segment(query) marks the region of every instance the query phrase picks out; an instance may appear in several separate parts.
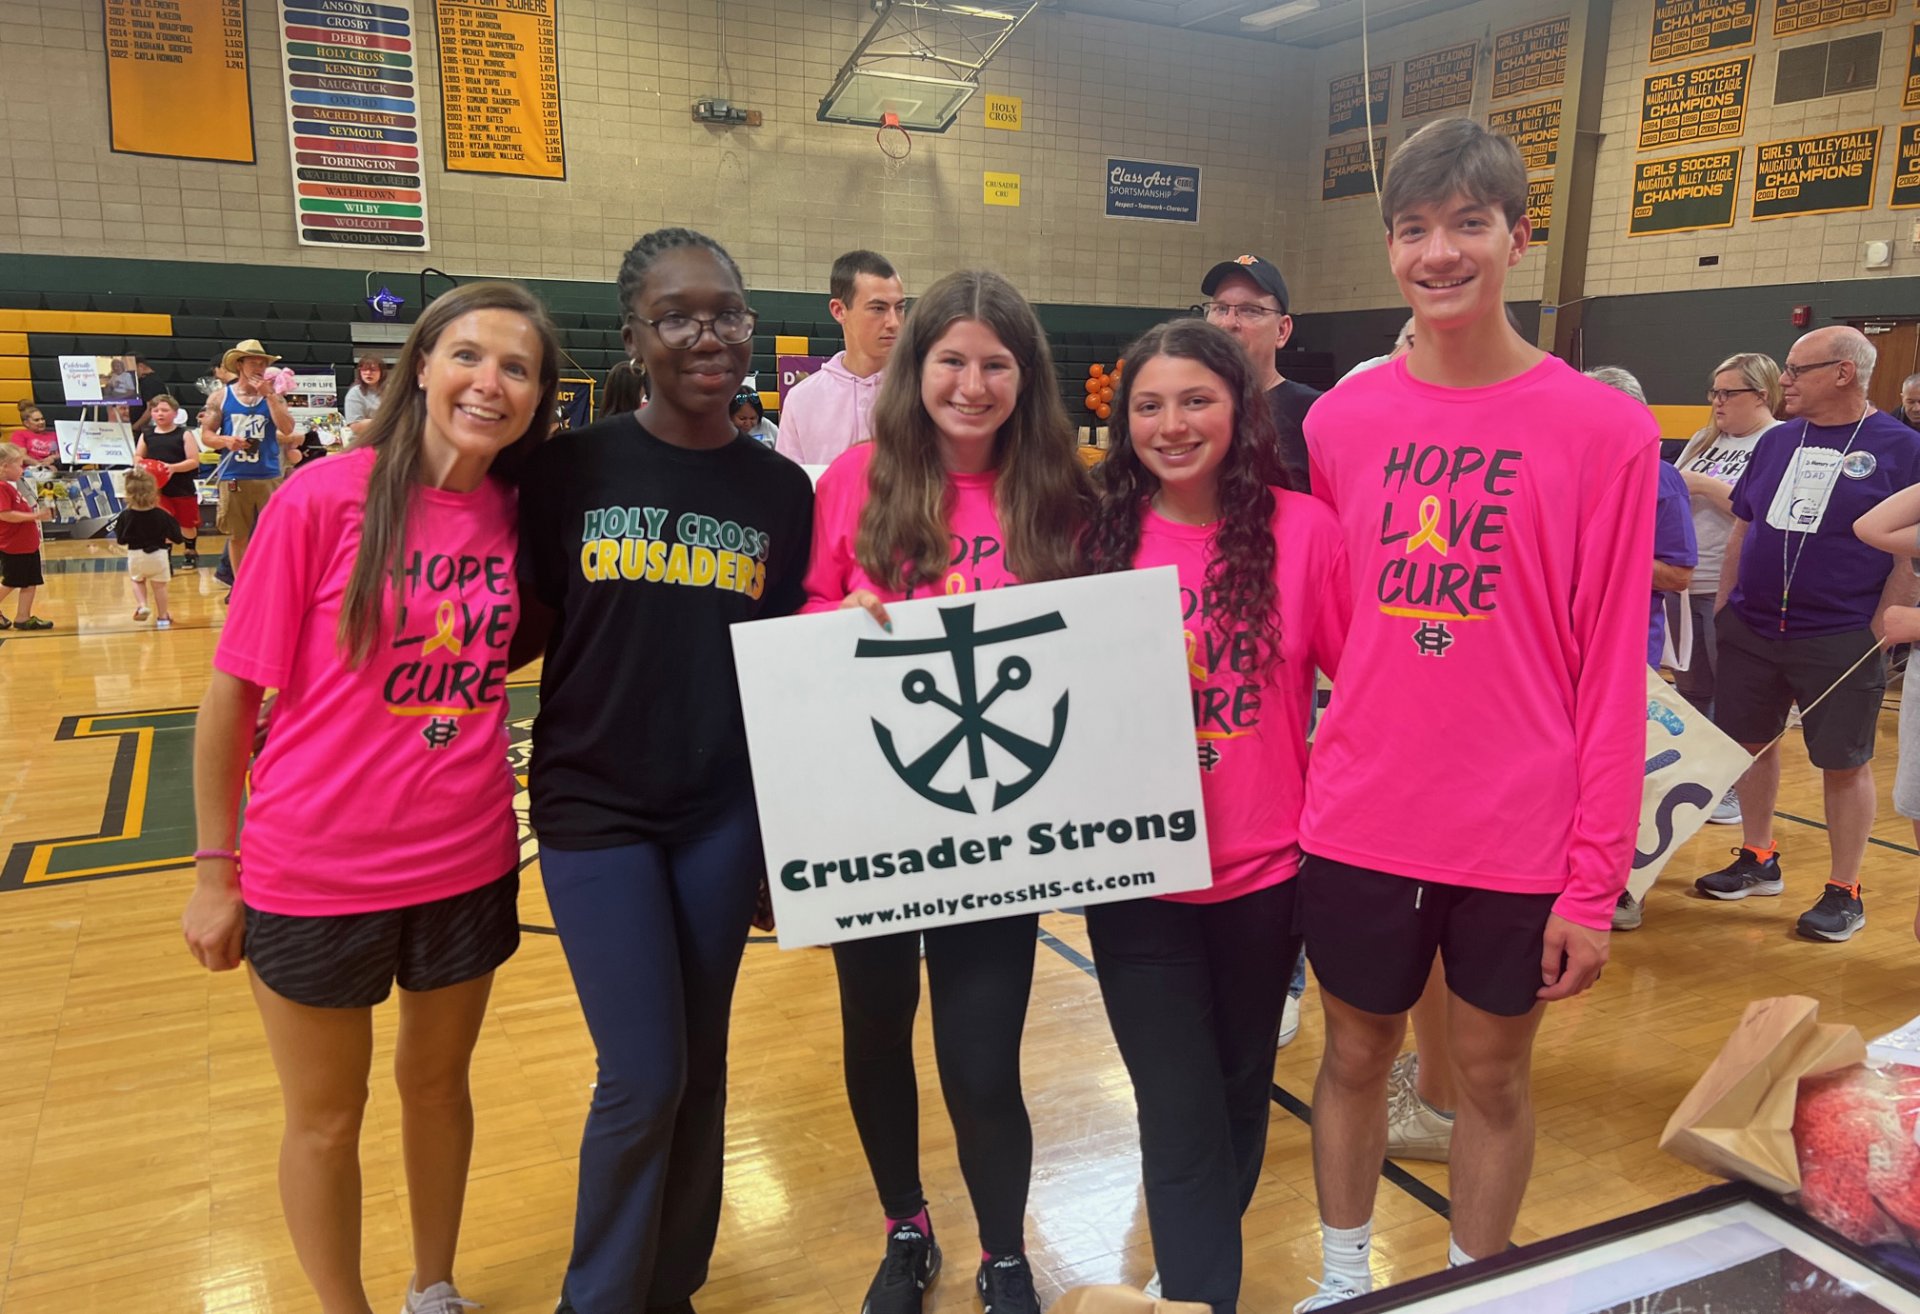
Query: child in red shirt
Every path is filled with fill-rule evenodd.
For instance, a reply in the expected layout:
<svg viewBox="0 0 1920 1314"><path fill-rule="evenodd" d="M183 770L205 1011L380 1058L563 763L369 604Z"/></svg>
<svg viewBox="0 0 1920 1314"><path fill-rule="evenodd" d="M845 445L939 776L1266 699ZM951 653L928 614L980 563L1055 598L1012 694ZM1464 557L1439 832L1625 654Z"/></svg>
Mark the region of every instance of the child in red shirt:
<svg viewBox="0 0 1920 1314"><path fill-rule="evenodd" d="M53 518L51 509L37 506L22 493L18 486L28 458L23 448L9 445L0 447L0 605L17 589L20 598L15 619L11 621L0 615L0 630L13 629L32 631L52 629L53 623L32 614L38 587L44 583L39 550L41 539L40 524Z"/></svg>

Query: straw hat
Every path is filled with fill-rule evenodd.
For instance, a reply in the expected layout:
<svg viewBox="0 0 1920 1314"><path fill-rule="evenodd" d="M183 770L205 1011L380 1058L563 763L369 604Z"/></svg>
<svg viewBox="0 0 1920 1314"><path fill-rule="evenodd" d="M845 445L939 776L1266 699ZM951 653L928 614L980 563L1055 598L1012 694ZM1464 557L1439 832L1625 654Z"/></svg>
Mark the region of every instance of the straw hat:
<svg viewBox="0 0 1920 1314"><path fill-rule="evenodd" d="M283 359L267 351L258 339L247 339L239 342L236 346L225 353L222 358L222 368L230 372L237 372L236 361L249 357L264 358L269 366Z"/></svg>

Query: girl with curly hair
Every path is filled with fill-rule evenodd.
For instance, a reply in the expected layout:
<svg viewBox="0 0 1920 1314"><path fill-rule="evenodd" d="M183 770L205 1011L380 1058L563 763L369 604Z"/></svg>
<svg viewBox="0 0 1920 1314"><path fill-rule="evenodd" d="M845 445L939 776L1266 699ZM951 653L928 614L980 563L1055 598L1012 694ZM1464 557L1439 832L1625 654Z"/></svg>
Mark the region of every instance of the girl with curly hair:
<svg viewBox="0 0 1920 1314"><path fill-rule="evenodd" d="M1337 669L1352 602L1339 526L1328 508L1292 487L1269 413L1246 355L1231 336L1201 320L1179 320L1150 329L1124 356L1111 424L1114 448L1100 469L1099 503L1085 545L1094 573L1172 565L1178 570L1214 885L1205 890L1088 907L1087 920L1105 1006L1136 1093L1149 1224L1166 1299L1206 1303L1218 1314L1235 1311L1242 1270L1240 1219L1254 1192L1266 1143L1272 1058L1299 937L1293 930L1298 837L1316 667L1331 674Z"/></svg>

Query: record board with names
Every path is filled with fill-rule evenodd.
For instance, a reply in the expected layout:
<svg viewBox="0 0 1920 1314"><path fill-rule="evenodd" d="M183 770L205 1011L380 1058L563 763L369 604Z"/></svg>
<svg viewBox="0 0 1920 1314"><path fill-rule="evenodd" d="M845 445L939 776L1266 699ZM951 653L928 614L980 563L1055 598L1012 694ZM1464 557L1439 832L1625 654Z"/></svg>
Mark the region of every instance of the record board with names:
<svg viewBox="0 0 1920 1314"><path fill-rule="evenodd" d="M557 0L436 0L446 165L448 170L558 180L566 177L558 61Z"/></svg>
<svg viewBox="0 0 1920 1314"><path fill-rule="evenodd" d="M110 147L113 151L141 155L252 164L255 160L244 0L103 0Z"/></svg>

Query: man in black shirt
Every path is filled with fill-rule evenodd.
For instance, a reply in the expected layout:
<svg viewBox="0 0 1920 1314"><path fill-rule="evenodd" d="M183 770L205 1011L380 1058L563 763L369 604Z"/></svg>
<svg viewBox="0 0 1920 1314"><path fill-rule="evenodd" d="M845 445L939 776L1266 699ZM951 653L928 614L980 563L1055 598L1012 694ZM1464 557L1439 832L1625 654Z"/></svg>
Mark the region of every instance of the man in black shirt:
<svg viewBox="0 0 1920 1314"><path fill-rule="evenodd" d="M1302 427L1308 409L1321 394L1318 390L1283 377L1277 367L1276 354L1289 338L1293 328L1285 282L1277 267L1258 256L1245 255L1213 265L1202 281L1205 317L1234 336L1246 349L1267 398L1281 439L1281 458L1303 491L1307 488L1307 452Z"/></svg>

